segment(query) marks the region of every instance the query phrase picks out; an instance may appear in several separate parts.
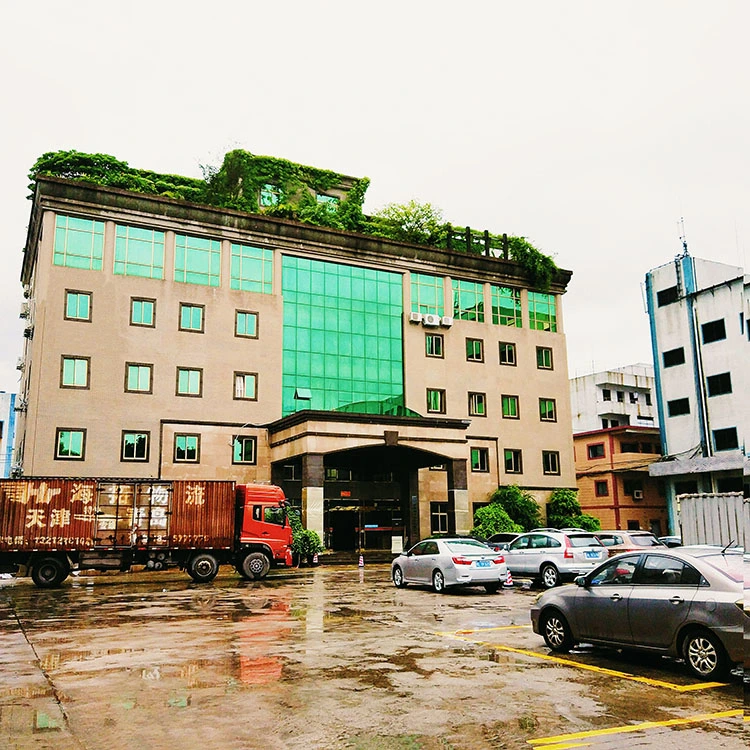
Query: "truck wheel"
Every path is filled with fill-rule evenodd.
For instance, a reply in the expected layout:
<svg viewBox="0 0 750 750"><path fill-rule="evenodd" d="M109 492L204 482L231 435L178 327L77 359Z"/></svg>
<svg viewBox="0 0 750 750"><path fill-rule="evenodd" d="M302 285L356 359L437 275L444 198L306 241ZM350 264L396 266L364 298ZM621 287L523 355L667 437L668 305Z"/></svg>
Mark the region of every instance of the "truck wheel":
<svg viewBox="0 0 750 750"><path fill-rule="evenodd" d="M251 552L243 559L240 573L248 580L258 580L264 578L268 573L270 569L270 562L267 556L261 552Z"/></svg>
<svg viewBox="0 0 750 750"><path fill-rule="evenodd" d="M206 583L212 581L217 575L219 568L218 562L214 556L208 553L201 553L192 558L188 567L188 572L192 579L197 583Z"/></svg>
<svg viewBox="0 0 750 750"><path fill-rule="evenodd" d="M31 575L32 579L37 586L41 588L52 588L60 586L69 574L70 568L67 562L55 557L46 557L34 562L32 568Z"/></svg>

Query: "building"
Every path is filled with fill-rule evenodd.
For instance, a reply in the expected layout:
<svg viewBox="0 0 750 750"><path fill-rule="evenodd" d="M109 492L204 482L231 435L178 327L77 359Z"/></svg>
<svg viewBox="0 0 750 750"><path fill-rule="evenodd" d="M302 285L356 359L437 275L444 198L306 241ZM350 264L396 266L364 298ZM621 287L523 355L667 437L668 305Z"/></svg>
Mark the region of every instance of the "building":
<svg viewBox="0 0 750 750"><path fill-rule="evenodd" d="M747 397L750 366L750 297L748 293L748 278L742 268L692 257L686 251L671 262L649 271L646 276L646 292L654 360L659 422L661 426L663 460L651 465L650 474L666 482L672 531L677 527L676 496L685 493L742 492L748 497L750 409Z"/></svg>
<svg viewBox="0 0 750 750"><path fill-rule="evenodd" d="M15 410L16 400L15 394L0 392L0 477L5 478L10 476L12 468L13 447L15 430L16 418Z"/></svg>
<svg viewBox="0 0 750 750"><path fill-rule="evenodd" d="M15 459L23 475L226 479L275 482L302 508L303 520L334 549L390 549L394 537L410 541L437 531L466 532L472 527L473 507L500 485L519 484L543 503L554 488L575 486L562 299L571 272L558 270L547 290L536 289L522 265L494 252L466 252L404 243L262 214L262 206L275 206L280 192L270 176L260 181L255 214L55 177L37 178L22 274L29 307ZM345 201L355 178L328 178L325 191L314 196L323 206Z"/></svg>
<svg viewBox="0 0 750 750"><path fill-rule="evenodd" d="M634 425L613 427L574 434L574 443L577 483L582 511L599 519L602 529L648 529L658 536L665 534L668 527L668 517L664 482L649 475L649 466L661 457L659 429Z"/></svg>
<svg viewBox="0 0 750 750"><path fill-rule="evenodd" d="M572 420L574 433L627 425L633 425L645 427L659 427L654 396L655 384L653 366L649 364L636 364L629 366L602 371L583 376L572 378L570 384Z"/></svg>

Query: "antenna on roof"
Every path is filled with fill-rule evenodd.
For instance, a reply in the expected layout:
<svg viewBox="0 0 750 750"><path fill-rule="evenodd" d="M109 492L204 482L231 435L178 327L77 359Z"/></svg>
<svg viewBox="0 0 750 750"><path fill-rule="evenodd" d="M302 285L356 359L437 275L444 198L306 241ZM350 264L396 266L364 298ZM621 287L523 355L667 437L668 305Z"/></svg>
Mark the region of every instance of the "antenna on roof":
<svg viewBox="0 0 750 750"><path fill-rule="evenodd" d="M684 223L684 219L685 218L681 217L679 223L681 229L680 240L682 245L683 251L683 256L689 255L687 242L686 237Z"/></svg>

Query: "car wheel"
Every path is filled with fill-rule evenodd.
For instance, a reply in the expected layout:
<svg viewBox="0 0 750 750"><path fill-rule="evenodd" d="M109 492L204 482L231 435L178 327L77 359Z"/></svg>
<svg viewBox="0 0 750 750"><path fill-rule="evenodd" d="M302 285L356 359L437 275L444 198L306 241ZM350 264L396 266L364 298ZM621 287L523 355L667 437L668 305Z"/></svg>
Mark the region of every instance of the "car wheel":
<svg viewBox="0 0 750 750"><path fill-rule="evenodd" d="M688 634L683 643L683 654L686 664L691 672L699 678L706 680L720 678L727 670L727 661L724 649L717 637L707 630L697 630Z"/></svg>
<svg viewBox="0 0 750 750"><path fill-rule="evenodd" d="M572 633L566 619L556 609L543 616L541 627L541 631L544 639L548 647L554 651L561 652L567 652L573 647L574 641Z"/></svg>
<svg viewBox="0 0 750 750"><path fill-rule="evenodd" d="M395 566L392 572L392 578L394 585L398 588L402 588L407 585L405 581L402 569L399 566Z"/></svg>
<svg viewBox="0 0 750 750"><path fill-rule="evenodd" d="M56 557L48 557L33 562L31 572L31 576L34 583L41 588L55 588L61 585L69 574L70 569L67 563Z"/></svg>
<svg viewBox="0 0 750 750"><path fill-rule="evenodd" d="M241 566L241 572L244 577L249 580L260 580L266 576L270 569L270 562L267 556L260 552L252 552L243 559Z"/></svg>
<svg viewBox="0 0 750 750"><path fill-rule="evenodd" d="M446 589L444 575L441 570L434 570L432 578L432 584L433 590L437 593L445 593Z"/></svg>
<svg viewBox="0 0 750 750"><path fill-rule="evenodd" d="M544 564L540 571L540 576L542 584L545 588L553 588L560 584L560 577L557 568L551 564Z"/></svg>
<svg viewBox="0 0 750 750"><path fill-rule="evenodd" d="M500 583L493 583L491 584L485 584L484 587L487 593L490 594L494 594L498 592L500 587Z"/></svg>

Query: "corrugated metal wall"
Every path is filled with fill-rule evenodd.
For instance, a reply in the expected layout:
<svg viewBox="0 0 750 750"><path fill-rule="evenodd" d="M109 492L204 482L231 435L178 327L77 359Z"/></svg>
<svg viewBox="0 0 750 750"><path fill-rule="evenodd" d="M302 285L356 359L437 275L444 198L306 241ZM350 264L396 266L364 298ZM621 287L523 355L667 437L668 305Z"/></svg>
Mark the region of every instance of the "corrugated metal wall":
<svg viewBox="0 0 750 750"><path fill-rule="evenodd" d="M683 545L698 544L713 544L726 545L733 541L747 549L748 535L750 528L750 503L744 499L742 493L723 493L719 494L701 494L681 495L677 496Z"/></svg>
<svg viewBox="0 0 750 750"><path fill-rule="evenodd" d="M235 486L233 482L223 481L174 481L173 485L172 512L169 526L170 546L180 548L210 547L217 548L230 548L233 543L235 504Z"/></svg>

